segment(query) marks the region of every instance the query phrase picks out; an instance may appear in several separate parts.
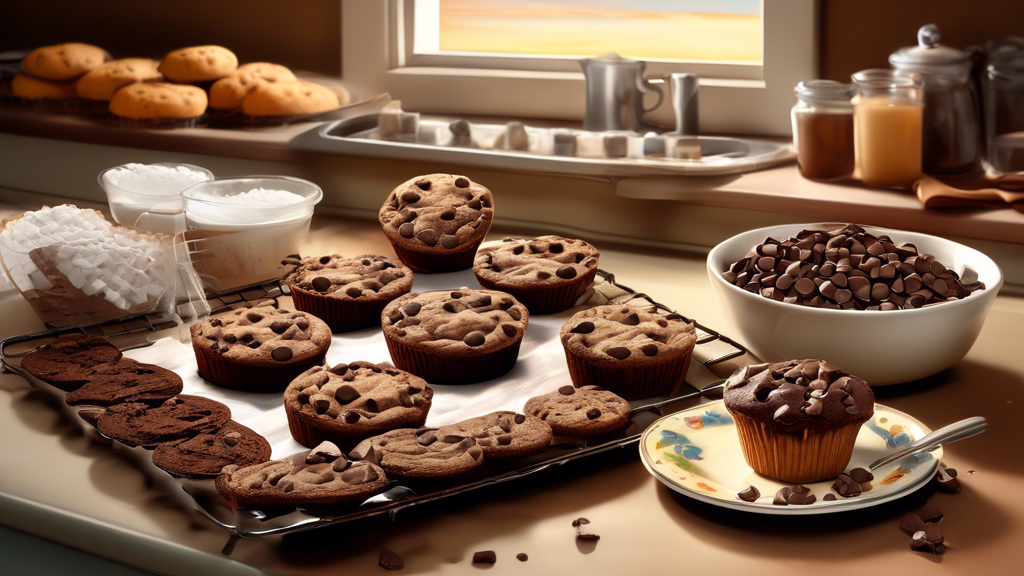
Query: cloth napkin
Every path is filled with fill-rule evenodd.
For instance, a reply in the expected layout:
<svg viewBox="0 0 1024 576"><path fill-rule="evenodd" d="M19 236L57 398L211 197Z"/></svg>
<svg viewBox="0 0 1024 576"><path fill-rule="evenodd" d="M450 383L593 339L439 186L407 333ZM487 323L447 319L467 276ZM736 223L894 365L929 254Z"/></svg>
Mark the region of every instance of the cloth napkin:
<svg viewBox="0 0 1024 576"><path fill-rule="evenodd" d="M999 175L979 172L961 176L937 178L929 176L925 176L914 184L913 188L918 198L926 208L961 207L983 207L996 208L1007 204L1019 212L1024 212L1024 174L1011 174Z"/></svg>

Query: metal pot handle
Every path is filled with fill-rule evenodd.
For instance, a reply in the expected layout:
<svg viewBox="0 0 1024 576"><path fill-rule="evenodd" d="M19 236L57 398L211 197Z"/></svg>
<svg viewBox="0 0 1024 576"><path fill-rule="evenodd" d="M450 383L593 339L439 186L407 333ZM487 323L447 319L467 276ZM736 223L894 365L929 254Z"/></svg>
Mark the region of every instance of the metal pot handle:
<svg viewBox="0 0 1024 576"><path fill-rule="evenodd" d="M658 107L664 101L664 92L662 87L654 85L649 82L644 77L638 77L638 89L644 94L651 92L655 92L658 94L658 98L655 104L649 108L642 108L642 113L647 113L652 111Z"/></svg>

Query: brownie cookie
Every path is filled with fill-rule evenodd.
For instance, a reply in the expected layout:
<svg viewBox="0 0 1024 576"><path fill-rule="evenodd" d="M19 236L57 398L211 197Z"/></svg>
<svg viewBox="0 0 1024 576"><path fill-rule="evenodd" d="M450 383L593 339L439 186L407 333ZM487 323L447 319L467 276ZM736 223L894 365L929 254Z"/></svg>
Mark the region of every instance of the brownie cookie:
<svg viewBox="0 0 1024 576"><path fill-rule="evenodd" d="M188 84L213 81L228 75L238 67L238 60L234 53L223 47L210 45L184 48L172 52L166 55L159 66L159 71L171 81L177 83Z"/></svg>
<svg viewBox="0 0 1024 576"><path fill-rule="evenodd" d="M560 336L565 350L571 378L575 386L595 385L606 388L627 399L635 399L669 394L678 388L684 381L696 339L694 326L677 315L646 311L627 304L594 307L575 314L561 329Z"/></svg>
<svg viewBox="0 0 1024 576"><path fill-rule="evenodd" d="M364 499L386 489L390 484L382 469L370 462L350 462L335 445L325 442L308 452L301 452L286 458L243 467L232 465L226 466L216 478L215 486L218 494L236 508L253 507L294 506L299 507L328 506L345 502Z"/></svg>
<svg viewBox="0 0 1024 576"><path fill-rule="evenodd" d="M270 302L253 307L236 309L213 316L191 326L191 336L200 374L208 381L222 387L251 391L283 390L298 375L313 366L321 365L331 342L331 330L323 321L308 313L275 308Z"/></svg>
<svg viewBox="0 0 1024 576"><path fill-rule="evenodd" d="M141 58L130 58L108 62L88 72L77 81L75 85L77 93L80 97L93 100L110 101L113 97L116 91L125 86L138 82L150 82L162 80L163 76L157 69L159 62L153 60Z"/></svg>
<svg viewBox="0 0 1024 576"><path fill-rule="evenodd" d="M479 382L497 377L511 370L517 359L520 345L528 324L529 311L509 295L499 291L461 289L407 294L393 301L383 310L382 325L386 342L395 366L435 383L458 384Z"/></svg>
<svg viewBox="0 0 1024 576"><path fill-rule="evenodd" d="M252 430L230 419L224 426L213 432L202 433L192 437L160 444L152 451L153 463L160 468L174 475L192 478L215 478L226 465L248 466L268 461L271 455L271 447L265 438Z"/></svg>
<svg viewBox="0 0 1024 576"><path fill-rule="evenodd" d="M548 424L556 435L583 437L595 436L621 429L628 425L632 417L631 409L627 401L612 392L596 386L585 386L578 388L566 385L554 392L529 399L524 408L525 413L538 418Z"/></svg>
<svg viewBox="0 0 1024 576"><path fill-rule="evenodd" d="M583 241L556 236L544 236L530 240L507 239L499 244L483 247L477 252L473 267L474 274L483 287L505 291L513 295L534 314L551 314L572 308L591 284L597 272L599 253L593 246Z"/></svg>
<svg viewBox="0 0 1024 576"><path fill-rule="evenodd" d="M28 75L20 74L15 74L11 82L11 90L14 96L27 100L66 100L78 98L74 83L60 83L41 80Z"/></svg>
<svg viewBox="0 0 1024 576"><path fill-rule="evenodd" d="M121 404L110 407L97 419L96 426L100 433L130 446L140 445L147 448L152 448L161 443L185 438L219 429L230 419L230 409L225 405L217 401L198 396L188 395L179 395L154 408L140 403Z"/></svg>
<svg viewBox="0 0 1024 576"><path fill-rule="evenodd" d="M485 457L490 460L496 460L520 457L540 452L549 446L553 435L550 426L538 418L509 411L500 411L439 428L435 435L442 437L453 437L460 436L474 439L482 449Z"/></svg>
<svg viewBox="0 0 1024 576"><path fill-rule="evenodd" d="M90 370L101 364L116 363L122 359L121 352L104 338L79 334L63 335L52 343L44 345L22 358L21 365L27 372L45 382L65 391L72 391L88 383Z"/></svg>
<svg viewBox="0 0 1024 576"><path fill-rule="evenodd" d="M343 103L348 101L347 93L343 94L344 102L338 92L327 87L307 81L297 80L261 84L252 89L242 101L242 111L249 116L268 117L285 117L299 115L319 114L335 110Z"/></svg>
<svg viewBox="0 0 1024 576"><path fill-rule="evenodd" d="M873 415L874 395L867 383L821 360L791 360L767 365L743 367L731 376L725 384L724 404L736 422L742 449L748 464L758 473L792 483L814 482L834 477L843 472L850 458L861 426Z"/></svg>
<svg viewBox="0 0 1024 576"><path fill-rule="evenodd" d="M493 219L493 198L489 190L463 176L443 174L431 174L411 179L395 188L388 197L379 213L379 220L399 259L415 271L431 273L463 270L472 267L475 251L485 237Z"/></svg>
<svg viewBox="0 0 1024 576"><path fill-rule="evenodd" d="M294 380L284 392L285 410L292 435L299 443L311 447L325 440L344 446L350 446L360 439L397 428L423 426L430 408L433 391L423 379L403 371L366 362L355 362L331 367L317 366L309 369Z"/></svg>
<svg viewBox="0 0 1024 576"><path fill-rule="evenodd" d="M38 78L53 81L66 81L73 80L111 59L111 55L101 48L91 45L80 43L67 43L37 48L21 61L21 68L27 73Z"/></svg>
<svg viewBox="0 0 1024 576"><path fill-rule="evenodd" d="M66 404L73 406L83 404L101 406L108 406L128 402L138 402L148 404L158 404L180 393L184 387L180 377L171 371L156 365L141 363L128 358L122 358L119 362L115 363L97 365L87 372L88 383L65 395Z"/></svg>
<svg viewBox="0 0 1024 576"><path fill-rule="evenodd" d="M483 449L475 443L474 439L458 435L446 436L438 434L436 430L428 428L413 429L407 428L395 430L363 440L348 454L351 458L370 462L378 465L389 473L408 478L423 479L444 479L463 475L480 467L484 461Z"/></svg>
<svg viewBox="0 0 1024 576"><path fill-rule="evenodd" d="M204 114L207 106L206 92L199 87L158 82L140 82L128 85L115 92L110 102L109 108L111 113L127 121L134 121L140 125L194 126L196 119Z"/></svg>
<svg viewBox="0 0 1024 576"><path fill-rule="evenodd" d="M283 281L290 289L296 308L314 315L325 321L335 333L380 326L382 312L388 302L410 291L413 283L413 273L409 268L395 264L389 257L374 255L364 255L348 258L337 255L317 257L306 257Z"/></svg>
<svg viewBox="0 0 1024 576"><path fill-rule="evenodd" d="M263 62L256 62L242 65L226 76L218 80L211 86L209 95L210 107L219 110L236 110L241 108L243 100L252 90L261 85L296 80L295 75L287 67L275 64Z"/></svg>

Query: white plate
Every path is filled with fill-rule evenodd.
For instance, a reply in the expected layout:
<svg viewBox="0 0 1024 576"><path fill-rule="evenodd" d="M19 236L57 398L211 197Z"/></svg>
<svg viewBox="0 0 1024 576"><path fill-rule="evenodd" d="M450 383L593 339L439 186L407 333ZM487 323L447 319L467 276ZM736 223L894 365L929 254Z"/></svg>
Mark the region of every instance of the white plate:
<svg viewBox="0 0 1024 576"><path fill-rule="evenodd" d="M837 495L836 501L824 501L822 497L831 492L831 481L808 484L817 501L809 505L772 505L774 494L784 486L793 486L756 474L747 464L743 456L734 421L720 401L662 417L647 428L640 441L639 448L644 465L652 475L675 491L703 502L731 509L763 514L792 515L824 514L865 508L894 500L917 490L929 481L942 457L942 447L930 453L912 455L873 471L872 488L855 497L847 498ZM873 416L861 429L847 470L868 465L900 446L928 434L932 431L909 415L875 403ZM756 487L762 496L754 502L741 501L736 494L750 486Z"/></svg>

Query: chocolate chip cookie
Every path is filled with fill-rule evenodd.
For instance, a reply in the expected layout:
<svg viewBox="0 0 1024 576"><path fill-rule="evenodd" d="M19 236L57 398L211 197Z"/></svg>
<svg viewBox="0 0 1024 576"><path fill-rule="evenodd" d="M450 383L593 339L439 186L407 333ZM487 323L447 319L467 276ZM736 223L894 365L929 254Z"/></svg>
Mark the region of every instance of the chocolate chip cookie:
<svg viewBox="0 0 1024 576"><path fill-rule="evenodd" d="M369 254L348 258L337 255L304 258L283 281L290 289L296 308L314 315L325 321L334 332L346 332L380 325L382 312L387 303L411 290L413 281L413 271L383 256Z"/></svg>
<svg viewBox="0 0 1024 576"><path fill-rule="evenodd" d="M238 67L238 59L234 53L223 47L211 45L184 48L173 51L166 55L160 64L159 71L170 81L183 84L188 84L215 81L228 75Z"/></svg>
<svg viewBox="0 0 1024 576"><path fill-rule="evenodd" d="M355 500L361 500L384 490L390 485L382 469L370 462L350 462L338 447L327 441L307 452L301 452L286 458L243 467L228 465L216 478L215 486L218 494L236 508L254 507L293 506L300 507L327 506Z"/></svg>
<svg viewBox="0 0 1024 576"><path fill-rule="evenodd" d="M417 272L436 273L462 270L472 267L475 251L485 237L493 219L494 211L492 194L487 188L463 176L444 174L431 174L411 179L395 188L388 197L379 213L379 220L401 261Z"/></svg>
<svg viewBox="0 0 1024 576"><path fill-rule="evenodd" d="M612 391L626 399L644 398L669 394L676 390L684 381L696 339L694 326L677 315L645 310L629 304L599 306L579 312L563 325L560 334L572 380L575 386L595 385Z"/></svg>
<svg viewBox="0 0 1024 576"><path fill-rule="evenodd" d="M591 284L597 272L599 253L593 246L584 241L556 236L544 236L529 240L507 239L500 243L484 246L477 252L473 267L474 274L483 287L508 292L525 305L534 314L551 314L572 308Z"/></svg>
<svg viewBox="0 0 1024 576"><path fill-rule="evenodd" d="M548 424L556 435L587 437L608 433L625 427L631 420L631 409L627 401L612 392L596 386L585 386L578 388L566 385L551 393L529 399L524 408L525 413L538 418Z"/></svg>
<svg viewBox="0 0 1024 576"><path fill-rule="evenodd" d="M65 397L66 403L73 406L83 404L101 406L108 406L128 402L139 402L147 404L158 404L180 393L184 387L180 377L171 371L156 365L141 363L128 358L123 358L117 363L97 365L87 372L88 383L73 391L67 393Z"/></svg>
<svg viewBox="0 0 1024 576"><path fill-rule="evenodd" d="M508 372L514 366L529 319L529 311L510 295L499 291L461 289L407 294L391 302L383 311L382 322L385 339L394 364L433 383L454 384L474 383L494 378Z"/></svg>
<svg viewBox="0 0 1024 576"><path fill-rule="evenodd" d="M500 411L439 428L435 434L442 437L462 436L474 439L488 460L496 460L520 457L540 452L549 446L553 435L551 427L538 418L508 411Z"/></svg>
<svg viewBox="0 0 1024 576"><path fill-rule="evenodd" d="M194 127L198 118L204 114L207 106L206 92L199 87L159 82L141 82L128 85L116 91L110 100L109 109L111 113L121 119L124 123L145 126L184 127Z"/></svg>
<svg viewBox="0 0 1024 576"><path fill-rule="evenodd" d="M295 378L310 367L322 364L331 341L331 331L325 322L306 312L275 308L272 304L268 303L248 308L242 308L222 313L191 326L191 336L200 374L208 381L221 387L252 391L282 390Z"/></svg>
<svg viewBox="0 0 1024 576"><path fill-rule="evenodd" d="M89 71L76 82L75 88L79 96L83 98L109 102L120 88L136 82L149 82L162 80L163 76L157 69L159 62L153 60L141 58L130 58L111 61Z"/></svg>
<svg viewBox="0 0 1024 576"><path fill-rule="evenodd" d="M325 440L344 446L350 446L360 439L397 428L423 426L430 408L433 391L423 379L398 369L365 362L354 362L347 364L339 364L330 368L319 366L309 369L294 380L284 392L285 409L292 436L302 445L313 446Z"/></svg>
<svg viewBox="0 0 1024 576"><path fill-rule="evenodd" d="M242 65L226 76L218 80L211 86L209 94L209 104L211 108L219 110L236 110L241 108L244 98L259 85L281 82L292 81L297 79L290 69L281 65L264 62L255 62Z"/></svg>
<svg viewBox="0 0 1024 576"><path fill-rule="evenodd" d="M423 479L446 479L466 474L480 467L484 461L483 450L474 439L460 435L440 435L437 430L428 428L412 429L407 428L395 430L363 440L348 454L351 458L370 462L378 465L389 473L408 478Z"/></svg>
<svg viewBox="0 0 1024 576"><path fill-rule="evenodd" d="M21 67L27 73L38 78L51 81L62 82L73 80L111 59L111 55L103 49L92 45L80 43L67 43L38 48L29 53L21 62Z"/></svg>
<svg viewBox="0 0 1024 576"><path fill-rule="evenodd" d="M271 447L265 437L230 419L224 426L214 432L202 433L192 437L160 444L153 451L153 463L160 468L174 475L192 478L214 478L228 465L248 466L268 461L271 455Z"/></svg>
<svg viewBox="0 0 1024 576"><path fill-rule="evenodd" d="M198 396L188 395L178 395L155 407L139 403L120 404L107 408L105 412L99 416L96 425L100 433L130 446L139 445L148 448L152 448L161 443L176 440L219 429L231 418L230 409L225 405L217 401Z"/></svg>
<svg viewBox="0 0 1024 576"><path fill-rule="evenodd" d="M22 358L21 365L27 372L45 382L65 391L72 391L86 384L89 380L88 374L91 369L101 364L116 363L121 360L121 352L107 340L101 337L78 334L63 335L52 343L43 345Z"/></svg>

